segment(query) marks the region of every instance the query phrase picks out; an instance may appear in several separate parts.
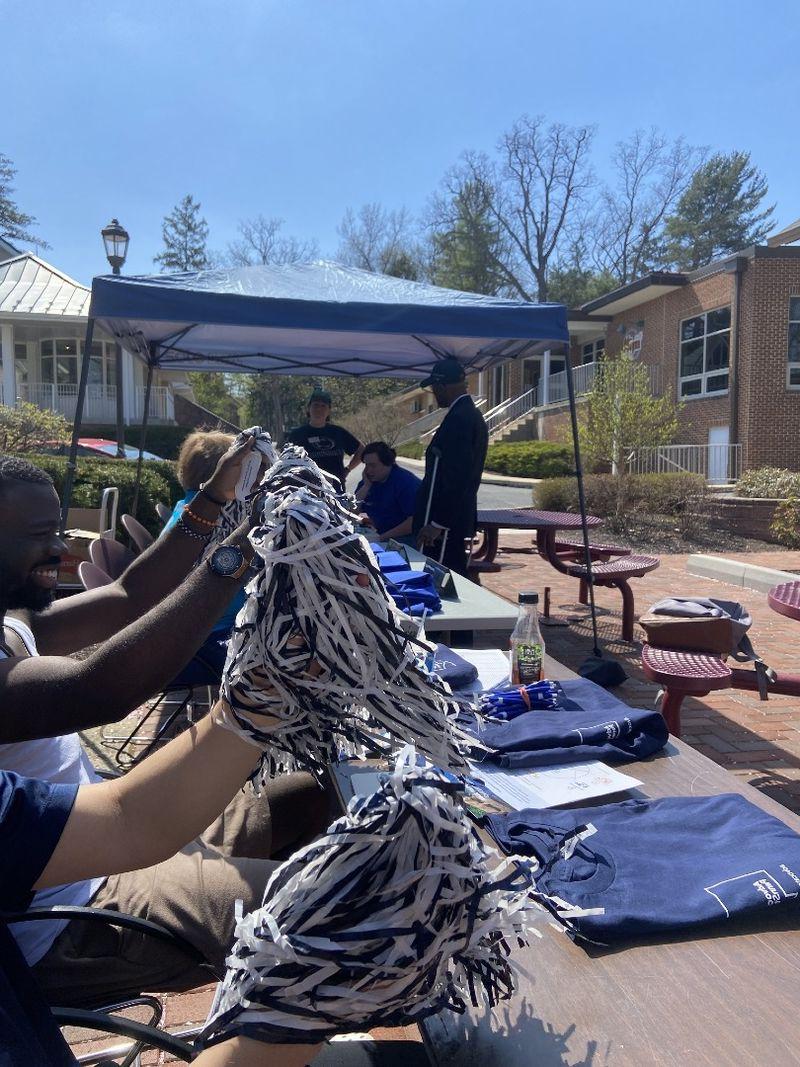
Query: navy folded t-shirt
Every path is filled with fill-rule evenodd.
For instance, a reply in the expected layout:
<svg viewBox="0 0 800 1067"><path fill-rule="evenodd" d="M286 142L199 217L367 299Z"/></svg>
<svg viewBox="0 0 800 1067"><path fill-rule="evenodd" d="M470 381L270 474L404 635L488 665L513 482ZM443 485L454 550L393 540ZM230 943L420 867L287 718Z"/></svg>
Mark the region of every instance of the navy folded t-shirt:
<svg viewBox="0 0 800 1067"><path fill-rule="evenodd" d="M505 852L536 857L542 865L535 882L543 900L564 923L572 936L603 944L659 932L688 930L719 922L791 908L800 916L800 835L736 793L715 796L630 800L609 805L558 810L525 810L486 817L486 827ZM593 826L595 833L576 839L584 828ZM602 910L594 914L583 914L571 909Z"/></svg>
<svg viewBox="0 0 800 1067"><path fill-rule="evenodd" d="M487 761L506 768L539 767L591 760L619 763L641 760L660 750L668 740L668 730L662 715L658 711L630 708L604 689L585 679L559 682L564 694L556 711L528 711L508 722L472 724L472 730L481 743L493 751L482 757Z"/></svg>

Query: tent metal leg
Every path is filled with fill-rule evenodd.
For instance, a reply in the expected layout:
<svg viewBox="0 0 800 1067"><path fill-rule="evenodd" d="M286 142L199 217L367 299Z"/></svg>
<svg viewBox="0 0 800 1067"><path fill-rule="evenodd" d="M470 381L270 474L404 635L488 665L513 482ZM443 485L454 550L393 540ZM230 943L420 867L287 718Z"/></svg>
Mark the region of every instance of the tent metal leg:
<svg viewBox="0 0 800 1067"><path fill-rule="evenodd" d="M137 515L139 494L147 425L154 367L152 362L148 362L148 369L144 401L144 408L141 429L140 441L134 492L131 508L131 514L135 519Z"/></svg>
<svg viewBox="0 0 800 1067"><path fill-rule="evenodd" d="M60 533L63 534L67 524L67 518L71 500L77 463L77 452L90 364L90 357L94 328L94 319L90 317L87 323L75 411L73 429L62 494L62 501Z"/></svg>

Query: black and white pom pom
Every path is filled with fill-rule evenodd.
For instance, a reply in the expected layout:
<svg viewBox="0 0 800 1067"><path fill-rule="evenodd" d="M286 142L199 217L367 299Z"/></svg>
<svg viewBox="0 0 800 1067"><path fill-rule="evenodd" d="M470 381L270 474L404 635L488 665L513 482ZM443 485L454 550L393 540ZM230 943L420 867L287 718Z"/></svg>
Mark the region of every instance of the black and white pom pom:
<svg viewBox="0 0 800 1067"><path fill-rule="evenodd" d="M474 742L454 721L465 702L456 700L446 683L428 674L420 662L418 643L408 634L416 628L394 605L367 542L354 531L355 516L335 494L311 485L316 467L306 458L285 454L264 479L263 523L250 534L261 568L247 587L248 599L236 619L223 676L222 693L232 710L220 720L263 748L262 778L300 767L319 774L341 754L389 754L409 741L432 763L460 773L466 769L465 755ZM309 676L311 661L319 667L319 674ZM359 576L366 576L367 586L358 583Z"/></svg>
<svg viewBox="0 0 800 1067"><path fill-rule="evenodd" d="M270 435L259 426L254 426L237 435L233 443L234 447L240 445L248 438L254 438L255 442L251 452L244 461L235 492L235 498L224 505L203 554L203 558L207 557L243 523L247 515L248 501L260 482L260 474L264 461L271 466L277 461L278 455Z"/></svg>
<svg viewBox="0 0 800 1067"><path fill-rule="evenodd" d="M516 857L504 860L490 872L485 849L453 794L457 788L432 768L418 766L411 746L400 752L394 770L371 797L353 799L345 816L333 824L322 838L301 850L274 872L266 888L262 907L238 918L227 974L218 991L201 1039L207 1045L240 1034L271 1042L315 1043L340 1033L413 1023L445 1008L463 1012L468 997L477 1007L481 992L490 1005L510 996L515 985L508 957L511 943L525 943L542 911L532 898L532 861Z"/></svg>

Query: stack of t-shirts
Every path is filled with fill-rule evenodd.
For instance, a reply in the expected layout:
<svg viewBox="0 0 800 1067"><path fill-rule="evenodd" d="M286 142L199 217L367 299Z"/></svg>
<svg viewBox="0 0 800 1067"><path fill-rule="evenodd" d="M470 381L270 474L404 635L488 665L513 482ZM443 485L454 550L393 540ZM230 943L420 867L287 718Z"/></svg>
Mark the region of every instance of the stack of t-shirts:
<svg viewBox="0 0 800 1067"><path fill-rule="evenodd" d="M658 711L630 708L604 689L587 680L580 679L561 682L562 697L558 710L527 712L507 722L472 724L472 731L480 742L492 751L482 756L486 761L508 768L537 767L594 760L619 763L641 760L661 749L668 739L668 730L662 715Z"/></svg>
<svg viewBox="0 0 800 1067"><path fill-rule="evenodd" d="M487 817L485 825L506 852L537 857L541 866L534 878L543 902L561 919L572 936L603 944L664 931L680 931L782 908L793 908L800 919L800 835L735 793L716 796L633 800L591 808L560 810L525 810Z"/></svg>
<svg viewBox="0 0 800 1067"><path fill-rule="evenodd" d="M399 552L381 550L379 545L371 544L372 549L390 595L401 611L413 616L441 612L442 604L433 579L429 572L412 570L407 562Z"/></svg>

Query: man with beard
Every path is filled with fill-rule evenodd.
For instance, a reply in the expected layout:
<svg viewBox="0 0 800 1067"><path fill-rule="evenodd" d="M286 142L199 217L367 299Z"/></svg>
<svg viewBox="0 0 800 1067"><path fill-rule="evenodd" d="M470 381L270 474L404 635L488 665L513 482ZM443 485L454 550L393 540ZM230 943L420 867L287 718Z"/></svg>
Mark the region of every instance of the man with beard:
<svg viewBox="0 0 800 1067"><path fill-rule="evenodd" d="M76 731L118 720L171 681L205 639L218 616L245 579L252 553L246 523L187 577L223 505L233 497L242 462L253 446L249 441L228 451L175 527L138 558L116 583L53 603L60 557L66 548L59 536L60 503L49 476L20 458L0 457L0 615L4 622L0 654L0 769L47 781L80 786L97 780ZM241 792L221 816L192 846L153 869L47 889L35 896L33 906L91 905L145 916L190 939L217 965L225 958L230 917L236 899L257 900L271 869L266 857L309 840L328 825L326 796L309 775L284 775L268 789L266 801L255 802L251 791ZM114 932L98 923L59 922L16 923L12 931L50 1002L81 1004L153 990L188 989L209 978L170 947L142 946L136 935ZM69 654L97 645L84 659Z"/></svg>

